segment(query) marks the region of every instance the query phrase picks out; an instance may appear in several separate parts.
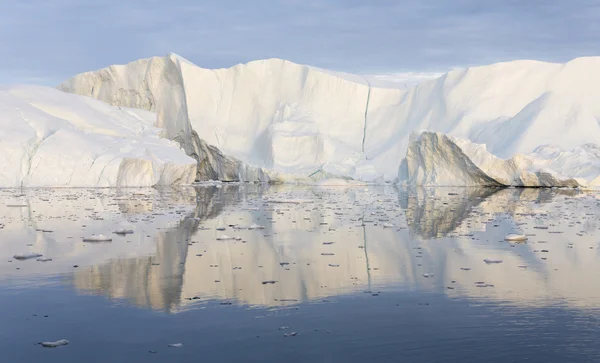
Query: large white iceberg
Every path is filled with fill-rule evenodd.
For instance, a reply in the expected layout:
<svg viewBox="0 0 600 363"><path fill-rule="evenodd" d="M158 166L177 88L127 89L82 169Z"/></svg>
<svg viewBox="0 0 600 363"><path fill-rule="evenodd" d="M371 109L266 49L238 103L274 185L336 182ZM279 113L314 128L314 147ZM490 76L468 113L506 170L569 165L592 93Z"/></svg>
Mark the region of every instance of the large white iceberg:
<svg viewBox="0 0 600 363"><path fill-rule="evenodd" d="M426 81L407 89L377 87L361 76L336 73L277 59L261 60L224 69L203 69L174 54L170 54L81 74L61 84L59 90L97 98L113 105L137 108L157 112L156 126L164 128L166 137L179 141L189 155L193 155L199 139L244 162L266 168L283 176L309 176L315 173L366 180L394 180L401 160L408 148L410 132L423 129L444 133L486 145L489 152L508 159L519 153L531 153L538 145L553 144L565 150L600 140L600 105L595 98L600 82L600 57L579 58L564 64L529 61L516 61L452 71L434 80Z"/></svg>
<svg viewBox="0 0 600 363"><path fill-rule="evenodd" d="M538 147L531 154L518 154L509 159L502 159L488 152L485 145L435 132L415 132L411 136L406 156L402 161L398 174L398 182L409 185L434 186L510 186L533 187L555 187L600 186L600 148L594 144L586 144L568 151L555 146L546 145Z"/></svg>
<svg viewBox="0 0 600 363"><path fill-rule="evenodd" d="M29 186L78 187L154 186L192 183L196 176L196 162L182 151L177 143L160 137L161 130L153 126L154 115L147 111L114 107L98 100L65 93L50 87L30 86L12 86L0 88L0 187L25 187Z"/></svg>

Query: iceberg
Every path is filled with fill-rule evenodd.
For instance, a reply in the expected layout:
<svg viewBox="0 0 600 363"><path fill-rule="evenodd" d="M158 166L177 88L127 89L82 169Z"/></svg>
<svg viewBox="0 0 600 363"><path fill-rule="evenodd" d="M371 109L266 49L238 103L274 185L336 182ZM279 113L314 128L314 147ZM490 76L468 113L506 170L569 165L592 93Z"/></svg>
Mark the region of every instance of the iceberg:
<svg viewBox="0 0 600 363"><path fill-rule="evenodd" d="M506 186L529 187L559 187L600 186L600 148L594 144L587 144L571 150L564 150L556 146L546 145L540 146L529 154L518 154L509 159L502 159L488 152L485 145L439 133L426 131L412 133L406 157L402 160L398 173L398 182L407 185L434 186L490 186L501 187Z"/></svg>
<svg viewBox="0 0 600 363"><path fill-rule="evenodd" d="M249 174L267 172L277 181L297 180L298 176L322 178L351 178L363 181L393 181L410 143L409 135L416 130L431 130L485 145L488 151L501 158L510 159L517 154L530 153L539 146L555 142L557 149L568 150L600 140L600 106L594 97L600 83L600 57L579 58L563 64L532 61L514 61L451 71L436 79L424 81L412 87L383 87L361 76L328 71L279 59L260 60L224 69L204 69L174 54L169 54L79 74L57 86L60 90L99 99L112 105L150 111L156 114L155 125L163 130L165 137L178 141L184 150L202 164L197 150L212 146L242 165L254 165ZM522 183L544 185L549 176L544 174ZM208 162L217 173L222 161ZM482 177L493 184L486 176L472 174L475 179Z"/></svg>
<svg viewBox="0 0 600 363"><path fill-rule="evenodd" d="M114 107L98 100L65 93L49 87L33 86L11 86L0 88L0 180L0 187L116 187L188 184L195 180L196 162L184 153L176 143L159 136L161 130L151 124L152 114L143 110Z"/></svg>

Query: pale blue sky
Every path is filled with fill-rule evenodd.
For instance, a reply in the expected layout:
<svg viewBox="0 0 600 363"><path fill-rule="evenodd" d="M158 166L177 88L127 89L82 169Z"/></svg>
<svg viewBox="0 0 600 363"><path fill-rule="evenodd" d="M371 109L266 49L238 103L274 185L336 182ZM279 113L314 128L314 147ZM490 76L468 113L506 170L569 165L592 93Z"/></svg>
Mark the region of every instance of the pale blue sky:
<svg viewBox="0 0 600 363"><path fill-rule="evenodd" d="M203 67L226 67L251 60L275 57L335 70L367 74L407 71L430 72L516 59L533 59L563 62L579 56L600 54L600 0L287 0L13 0L0 0L0 83L35 83L53 85L77 73L150 56L174 52Z"/></svg>

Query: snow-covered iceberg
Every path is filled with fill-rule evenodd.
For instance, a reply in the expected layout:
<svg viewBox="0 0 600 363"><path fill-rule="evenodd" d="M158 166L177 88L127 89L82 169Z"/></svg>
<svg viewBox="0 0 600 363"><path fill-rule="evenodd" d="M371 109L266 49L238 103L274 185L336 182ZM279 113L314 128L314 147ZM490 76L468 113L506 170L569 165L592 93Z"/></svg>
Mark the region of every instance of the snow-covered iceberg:
<svg viewBox="0 0 600 363"><path fill-rule="evenodd" d="M143 110L115 107L94 99L65 93L50 87L32 86L11 86L0 88L0 187L29 187L33 186L78 187L154 186L192 183L196 175L196 162L182 151L177 143L160 137L161 130L153 126L154 114Z"/></svg>
<svg viewBox="0 0 600 363"><path fill-rule="evenodd" d="M502 159L488 152L485 145L439 133L425 131L412 133L406 156L402 161L398 173L398 182L409 185L434 186L510 186L533 187L561 187L600 186L600 147L594 144L586 144L568 151L555 146L545 145L537 148L531 154L518 154L509 159Z"/></svg>
<svg viewBox="0 0 600 363"><path fill-rule="evenodd" d="M530 153L538 146L552 143L565 150L600 140L600 105L595 98L600 82L600 57L579 58L563 64L528 61L515 61L451 71L435 80L425 81L411 88L387 88L374 85L364 77L327 71L278 59L259 60L225 69L203 69L174 54L163 57L154 57L78 75L58 86L61 90L100 99L112 105L136 108L157 112L156 126L164 129L166 137L179 141L189 155L193 155L199 139L242 162L275 171L281 178L312 175L316 172L370 181L395 179L401 159L407 152L410 132L423 129L445 133L486 145L490 153L509 159L519 153Z"/></svg>
<svg viewBox="0 0 600 363"><path fill-rule="evenodd" d="M165 138L165 130L154 125L158 115L147 110L113 106L92 98L65 93L53 88L37 86L9 86L0 88L0 187L132 187L189 184L195 181L215 180L228 181L268 181L269 177L259 168L253 168L232 157L227 156L215 147L198 138L195 132L190 133L191 149L185 151L179 139L169 140Z"/></svg>

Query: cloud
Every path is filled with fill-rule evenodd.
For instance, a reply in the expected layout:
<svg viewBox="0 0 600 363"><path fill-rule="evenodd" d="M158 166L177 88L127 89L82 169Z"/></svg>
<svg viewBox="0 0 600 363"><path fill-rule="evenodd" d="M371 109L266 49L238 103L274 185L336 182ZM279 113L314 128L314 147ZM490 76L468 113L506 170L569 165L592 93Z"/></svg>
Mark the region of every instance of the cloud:
<svg viewBox="0 0 600 363"><path fill-rule="evenodd" d="M179 0L165 1L143 0L21 0L0 2L0 44L4 56L0 59L1 83L41 77L48 79L63 79L80 72L150 56L175 52L204 67L224 67L257 59L276 57L330 69L367 74L377 74L403 71L428 72L444 71L456 65L467 66L524 58L563 62L579 56L594 55L600 44L600 4L595 0L502 0L492 1L470 0L233 0Z"/></svg>

